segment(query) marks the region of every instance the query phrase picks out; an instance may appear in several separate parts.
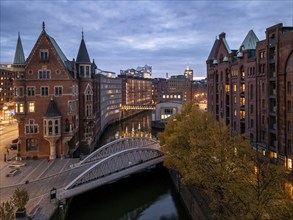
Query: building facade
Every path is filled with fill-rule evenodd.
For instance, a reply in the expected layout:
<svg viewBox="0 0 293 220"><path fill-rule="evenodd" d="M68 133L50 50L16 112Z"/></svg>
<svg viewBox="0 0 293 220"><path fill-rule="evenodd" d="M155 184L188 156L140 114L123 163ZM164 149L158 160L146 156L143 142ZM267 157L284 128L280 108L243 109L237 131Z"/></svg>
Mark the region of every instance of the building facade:
<svg viewBox="0 0 293 220"><path fill-rule="evenodd" d="M99 92L100 98L100 114L101 126L101 130L104 130L108 125L117 121L121 119L120 116L120 107L122 104L122 79L117 77L108 77L102 73L98 74L95 75L98 79L98 83L100 87Z"/></svg>
<svg viewBox="0 0 293 220"><path fill-rule="evenodd" d="M146 65L142 67L138 66L136 69L132 68L125 70L120 70L120 75L126 76L130 76L142 78L148 78L148 79L152 78L152 66L151 66Z"/></svg>
<svg viewBox="0 0 293 220"><path fill-rule="evenodd" d="M119 108L122 101L121 93L122 87L122 79L108 77L101 74L94 61L91 62L85 43L83 33L76 60L68 60L57 43L45 30L45 25L43 22L43 28L28 58L25 61L20 37L19 36L12 70L15 75L14 87L15 116L18 122L19 133L18 144L18 156L25 158L40 157L47 157L50 159L70 155L79 147L87 149L87 152L91 151L97 142L102 131L109 123L119 119L120 115Z"/></svg>
<svg viewBox="0 0 293 220"><path fill-rule="evenodd" d="M277 163L284 164L286 168L292 170L292 152L291 148L292 134L291 124L293 119L291 111L291 105L293 96L291 92L292 83L293 49L293 27L284 27L281 23L266 29L266 39L259 41L253 31L249 31L239 48L235 50L230 49L225 37L225 33L221 33L214 44L207 60L208 103L208 111L212 113L216 119L222 121L231 127L231 133L240 134L251 141L252 146L265 156L270 158Z"/></svg>
<svg viewBox="0 0 293 220"><path fill-rule="evenodd" d="M13 90L13 82L15 78L15 72L11 70L11 68L7 66L1 66L0 69L0 124L3 123L8 123L12 121L14 116L14 103L13 99L14 95Z"/></svg>

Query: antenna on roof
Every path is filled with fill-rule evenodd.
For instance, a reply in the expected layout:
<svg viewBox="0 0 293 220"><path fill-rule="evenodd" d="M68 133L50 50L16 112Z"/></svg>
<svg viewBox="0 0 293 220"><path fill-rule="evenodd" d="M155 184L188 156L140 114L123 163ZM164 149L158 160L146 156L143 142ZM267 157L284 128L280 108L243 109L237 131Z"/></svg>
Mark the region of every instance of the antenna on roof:
<svg viewBox="0 0 293 220"><path fill-rule="evenodd" d="M42 29L45 30L45 22L43 21L42 25Z"/></svg>

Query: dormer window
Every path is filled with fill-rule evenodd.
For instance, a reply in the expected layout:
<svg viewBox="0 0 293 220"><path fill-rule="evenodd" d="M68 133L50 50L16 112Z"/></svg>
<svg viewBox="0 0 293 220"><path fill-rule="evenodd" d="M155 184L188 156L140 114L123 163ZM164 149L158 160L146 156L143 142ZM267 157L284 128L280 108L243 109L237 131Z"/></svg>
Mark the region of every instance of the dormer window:
<svg viewBox="0 0 293 220"><path fill-rule="evenodd" d="M49 53L47 49L41 49L40 52L40 61L45 61L49 60Z"/></svg>
<svg viewBox="0 0 293 220"><path fill-rule="evenodd" d="M90 76L90 66L88 65L80 65L79 70L80 76L83 77L89 78Z"/></svg>

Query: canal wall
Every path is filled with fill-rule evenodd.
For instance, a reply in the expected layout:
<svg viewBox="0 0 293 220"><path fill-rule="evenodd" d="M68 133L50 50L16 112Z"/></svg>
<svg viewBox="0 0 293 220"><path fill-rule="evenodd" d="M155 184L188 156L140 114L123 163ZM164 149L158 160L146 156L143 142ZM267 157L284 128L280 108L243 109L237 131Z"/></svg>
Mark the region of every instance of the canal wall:
<svg viewBox="0 0 293 220"><path fill-rule="evenodd" d="M209 204L207 196L202 192L196 191L195 188L189 187L182 184L180 180L180 176L179 173L174 170L169 170L169 173L173 183L179 194L191 218L191 219L198 220L212 220L211 210L209 208Z"/></svg>

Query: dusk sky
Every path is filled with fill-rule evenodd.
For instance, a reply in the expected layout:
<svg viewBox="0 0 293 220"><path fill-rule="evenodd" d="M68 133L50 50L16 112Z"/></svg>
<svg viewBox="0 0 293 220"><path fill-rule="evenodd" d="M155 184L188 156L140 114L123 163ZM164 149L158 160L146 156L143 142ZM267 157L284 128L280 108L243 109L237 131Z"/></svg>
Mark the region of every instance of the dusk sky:
<svg viewBox="0 0 293 220"><path fill-rule="evenodd" d="M153 77L165 77L167 72L171 75L183 74L185 68L188 64L193 70L196 77L206 77L206 60L217 36L222 32L226 32L226 39L231 49L238 49L249 30L253 30L260 40L264 40L266 28L282 22L284 26L293 26L293 0L249 0L245 1L239 0L183 0L179 1L141 0L102 1L94 0L88 1L68 0L0 0L0 63L9 63L13 62L18 32L20 32L25 55L27 58L42 30L42 21L46 23L46 32L55 39L69 60L76 58L81 40L81 32L84 31L84 37L90 58L95 60L96 65L101 69L115 72L119 74L120 70L140 66L147 64L153 67Z"/></svg>

